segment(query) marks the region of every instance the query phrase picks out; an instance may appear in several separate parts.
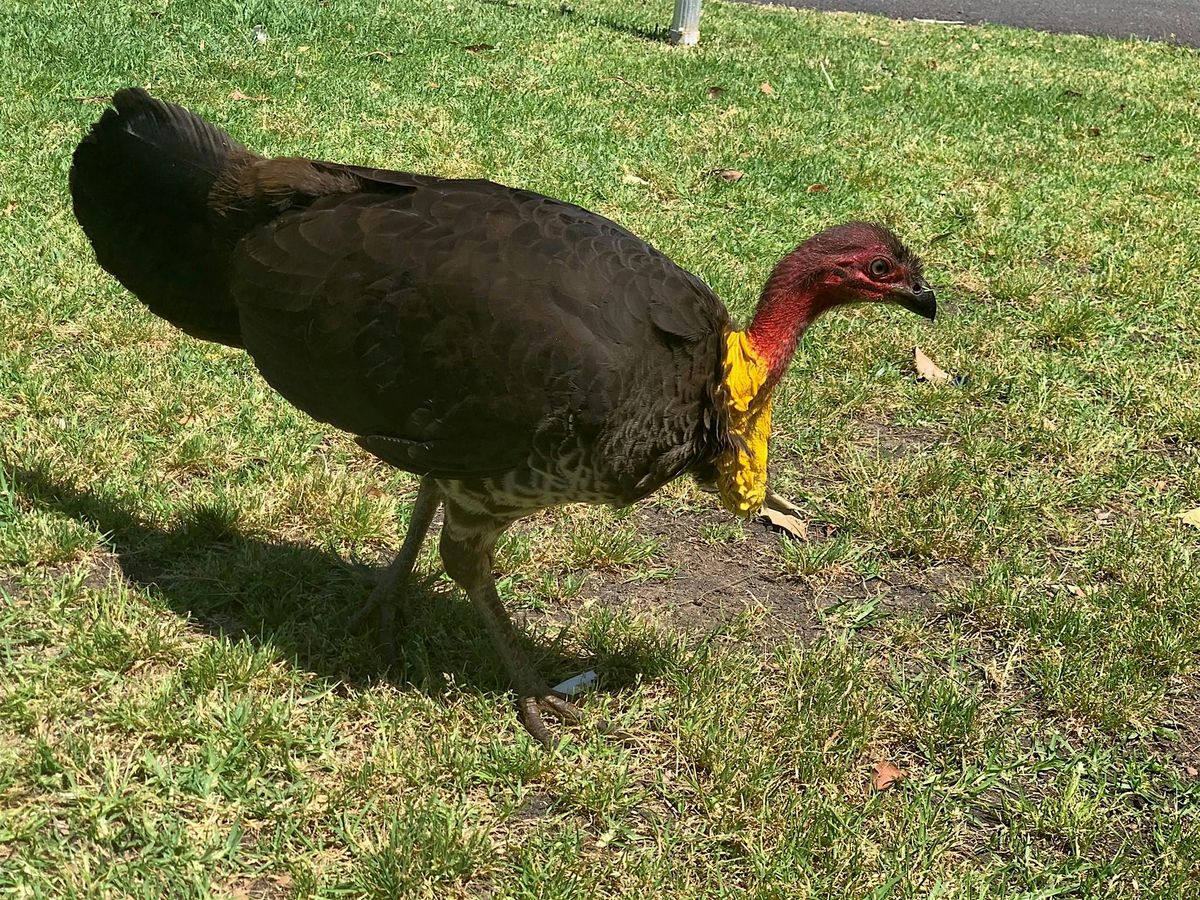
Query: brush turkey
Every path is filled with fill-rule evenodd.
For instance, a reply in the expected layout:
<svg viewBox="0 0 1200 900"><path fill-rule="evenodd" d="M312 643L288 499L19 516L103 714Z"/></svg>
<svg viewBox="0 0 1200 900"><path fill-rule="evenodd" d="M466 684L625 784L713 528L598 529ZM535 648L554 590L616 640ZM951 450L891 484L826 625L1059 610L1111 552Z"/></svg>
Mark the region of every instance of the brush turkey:
<svg viewBox="0 0 1200 900"><path fill-rule="evenodd" d="M572 722L579 710L550 691L524 651L493 583L492 556L497 539L514 521L537 510L569 501L629 505L685 472L715 484L725 507L745 517L764 503L771 395L807 325L832 307L859 301L889 301L933 319L936 304L917 260L887 228L860 222L838 225L806 241L776 264L748 329L737 331L722 303L702 281L614 222L570 203L482 180L455 180L304 159L260 157L196 115L136 88L121 90L75 151L69 182L74 210L101 264L153 312L196 337L246 349L266 381L305 413L348 432L378 459L422 477L406 539L357 618L379 614L382 643L390 648L396 600L439 504L445 509L439 550L446 570L474 601L510 674L522 721L535 739L551 743L544 712Z"/></svg>

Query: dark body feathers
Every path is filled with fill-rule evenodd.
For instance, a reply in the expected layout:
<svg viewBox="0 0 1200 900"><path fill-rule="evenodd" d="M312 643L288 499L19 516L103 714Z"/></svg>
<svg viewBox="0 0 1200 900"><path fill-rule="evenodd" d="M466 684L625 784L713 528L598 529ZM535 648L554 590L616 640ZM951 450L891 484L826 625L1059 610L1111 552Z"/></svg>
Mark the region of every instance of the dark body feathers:
<svg viewBox="0 0 1200 900"><path fill-rule="evenodd" d="M480 180L450 180L299 159L262 159L188 112L131 88L122 92L77 149L70 181L75 210L103 265L155 312L196 336L246 348L267 381L304 412L356 435L366 449L399 468L461 483L483 507L505 515L571 500L629 503L688 469L705 466L724 446L720 391L727 312L706 285L617 224L574 205Z"/></svg>

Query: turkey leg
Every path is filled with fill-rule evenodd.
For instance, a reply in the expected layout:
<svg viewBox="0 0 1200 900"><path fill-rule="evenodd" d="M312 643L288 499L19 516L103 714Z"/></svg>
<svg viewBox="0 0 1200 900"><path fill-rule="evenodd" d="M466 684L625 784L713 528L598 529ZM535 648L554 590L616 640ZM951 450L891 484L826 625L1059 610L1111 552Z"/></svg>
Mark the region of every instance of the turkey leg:
<svg viewBox="0 0 1200 900"><path fill-rule="evenodd" d="M392 563L386 568L366 601L349 621L349 628L357 631L374 612L379 613L380 649L386 663L394 668L396 663L395 626L398 593L402 582L411 574L440 501L439 492L433 478L425 477L421 482L417 497L412 508L408 530L402 546Z"/></svg>
<svg viewBox="0 0 1200 900"><path fill-rule="evenodd" d="M574 704L554 694L521 647L519 635L504 607L497 590L491 568L492 554L496 541L510 521L468 513L447 501L440 546L442 560L447 572L468 595L484 620L493 643L507 670L518 696L518 710L521 721L529 733L547 748L555 744L555 737L542 720L542 712L550 712L569 725L580 721L581 712Z"/></svg>

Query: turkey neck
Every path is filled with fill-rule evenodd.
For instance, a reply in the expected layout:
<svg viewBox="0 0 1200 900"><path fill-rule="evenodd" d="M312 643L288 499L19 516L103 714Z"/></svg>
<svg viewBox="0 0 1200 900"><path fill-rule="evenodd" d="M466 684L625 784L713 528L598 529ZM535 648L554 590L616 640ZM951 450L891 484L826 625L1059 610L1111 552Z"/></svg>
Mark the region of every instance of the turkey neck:
<svg viewBox="0 0 1200 900"><path fill-rule="evenodd" d="M745 331L730 331L726 334L723 378L726 400L726 418L730 445L716 460L719 493L724 506L737 515L747 518L761 509L767 490L767 463L773 389L786 370L804 330L826 306L816 290L821 278L793 255L782 260L765 287L753 320Z"/></svg>
<svg viewBox="0 0 1200 900"><path fill-rule="evenodd" d="M787 256L778 263L762 292L755 314L746 332L754 351L766 364L769 374L766 387L771 390L787 369L802 335L813 320L831 305L830 299L823 290L822 270L804 254L798 251Z"/></svg>

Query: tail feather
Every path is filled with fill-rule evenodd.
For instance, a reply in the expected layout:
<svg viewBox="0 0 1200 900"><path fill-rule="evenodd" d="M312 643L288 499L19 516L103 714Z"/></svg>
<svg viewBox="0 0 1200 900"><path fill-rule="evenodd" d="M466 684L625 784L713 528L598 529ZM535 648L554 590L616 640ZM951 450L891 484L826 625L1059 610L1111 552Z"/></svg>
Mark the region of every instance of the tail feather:
<svg viewBox="0 0 1200 900"><path fill-rule="evenodd" d="M257 159L225 133L179 106L156 100L141 88L126 88L116 93L112 104L77 147L69 177L75 214L92 244L99 262L154 312L194 336L240 347L238 315L227 288L231 242L214 216L208 202L213 183L232 163Z"/></svg>

